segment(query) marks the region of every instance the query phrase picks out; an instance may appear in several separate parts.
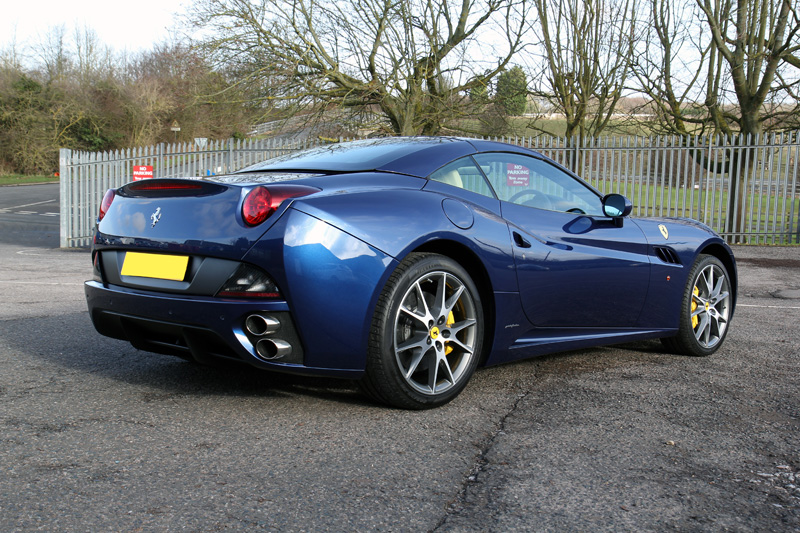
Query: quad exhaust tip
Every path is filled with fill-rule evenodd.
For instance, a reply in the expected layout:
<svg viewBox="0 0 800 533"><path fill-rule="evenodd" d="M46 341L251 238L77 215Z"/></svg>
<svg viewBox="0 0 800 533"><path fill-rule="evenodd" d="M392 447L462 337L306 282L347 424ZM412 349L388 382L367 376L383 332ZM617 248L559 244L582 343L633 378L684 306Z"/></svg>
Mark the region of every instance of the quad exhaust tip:
<svg viewBox="0 0 800 533"><path fill-rule="evenodd" d="M259 340L256 344L256 352L262 359L269 360L277 360L290 355L292 351L291 345L286 341L279 339L271 339L265 338Z"/></svg>
<svg viewBox="0 0 800 533"><path fill-rule="evenodd" d="M247 317L245 321L245 329L253 336L257 338L253 340L256 353L261 359L272 361L280 359L290 355L292 352L292 345L283 339L268 337L280 330L281 324L278 319L270 315L252 314Z"/></svg>
<svg viewBox="0 0 800 533"><path fill-rule="evenodd" d="M273 317L268 315L267 316L256 314L254 314L247 317L245 324L246 329L252 334L256 336L260 336L269 335L276 332L280 329L280 321Z"/></svg>

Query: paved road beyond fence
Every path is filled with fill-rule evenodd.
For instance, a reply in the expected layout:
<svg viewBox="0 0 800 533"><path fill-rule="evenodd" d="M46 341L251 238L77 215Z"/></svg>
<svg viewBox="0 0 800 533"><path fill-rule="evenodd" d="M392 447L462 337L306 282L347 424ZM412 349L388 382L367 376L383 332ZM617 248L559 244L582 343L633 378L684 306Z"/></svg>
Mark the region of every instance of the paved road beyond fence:
<svg viewBox="0 0 800 533"><path fill-rule="evenodd" d="M629 197L634 203L634 215L643 217L666 216L690 217L707 224L731 242L754 244L800 244L800 184L798 180L800 160L800 132L747 137L612 137L601 139L587 139L580 143L573 139L551 137L495 139L536 149L570 168L604 193L618 192ZM65 149L60 150L61 202L60 246L64 248L89 246L100 202L106 189L119 187L132 180L134 166L153 166L154 177L198 177L235 171L266 159L323 143L319 141L300 142L271 139L212 141L202 148L190 143L166 144L109 152L84 152Z"/></svg>

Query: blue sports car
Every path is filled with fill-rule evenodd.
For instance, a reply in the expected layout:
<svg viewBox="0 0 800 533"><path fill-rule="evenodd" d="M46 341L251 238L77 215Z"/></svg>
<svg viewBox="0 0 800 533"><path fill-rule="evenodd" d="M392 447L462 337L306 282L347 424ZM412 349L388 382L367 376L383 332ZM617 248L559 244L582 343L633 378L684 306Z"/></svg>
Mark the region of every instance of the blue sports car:
<svg viewBox="0 0 800 533"><path fill-rule="evenodd" d="M670 351L703 357L716 351L724 341L735 308L737 281L733 251L708 227L688 219L632 219L630 200L618 194L603 195L565 168L532 150L496 142L441 137L437 138L388 138L329 145L272 159L232 174L201 179L154 179L134 182L105 193L92 251L95 278L84 285L91 317L99 333L128 341L138 349L174 355L201 362L228 359L275 371L356 379L371 398L402 408L429 408L448 402L462 391L478 365L493 365L545 353L659 337Z"/></svg>

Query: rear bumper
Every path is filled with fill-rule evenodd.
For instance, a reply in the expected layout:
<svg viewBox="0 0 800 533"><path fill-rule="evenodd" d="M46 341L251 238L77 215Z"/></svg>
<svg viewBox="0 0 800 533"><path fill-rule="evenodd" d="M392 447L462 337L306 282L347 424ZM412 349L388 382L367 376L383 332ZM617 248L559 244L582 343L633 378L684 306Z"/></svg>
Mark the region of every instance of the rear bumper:
<svg viewBox="0 0 800 533"><path fill-rule="evenodd" d="M306 354L286 301L244 301L196 296L180 296L133 289L88 280L85 284L85 293L92 322L100 334L127 341L140 350L176 355L204 363L219 358L244 362L258 368L305 375L320 375L357 379L364 371L335 368L323 368L304 365ZM291 346L291 353L276 360L267 360L257 354L255 344L262 338L270 342L279 340ZM267 315L280 321L280 329L260 336L247 330L245 324L246 318L254 314Z"/></svg>

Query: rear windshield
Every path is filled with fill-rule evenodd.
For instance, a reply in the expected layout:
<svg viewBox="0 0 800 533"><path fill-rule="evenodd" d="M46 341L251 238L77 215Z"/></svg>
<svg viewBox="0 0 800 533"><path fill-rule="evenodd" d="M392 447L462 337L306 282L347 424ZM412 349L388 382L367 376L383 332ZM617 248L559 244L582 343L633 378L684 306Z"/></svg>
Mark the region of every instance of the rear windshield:
<svg viewBox="0 0 800 533"><path fill-rule="evenodd" d="M393 161L405 156L438 144L454 142L452 138L415 138L411 141L407 138L390 138L371 139L339 144L331 144L280 156L238 171L242 173L284 169L300 170L305 169L326 170L336 172L347 172L373 170L380 168Z"/></svg>

